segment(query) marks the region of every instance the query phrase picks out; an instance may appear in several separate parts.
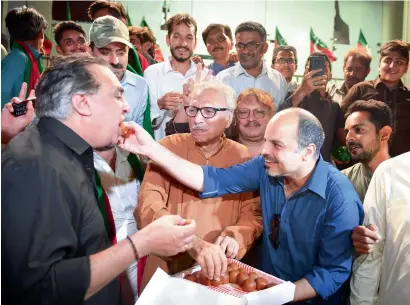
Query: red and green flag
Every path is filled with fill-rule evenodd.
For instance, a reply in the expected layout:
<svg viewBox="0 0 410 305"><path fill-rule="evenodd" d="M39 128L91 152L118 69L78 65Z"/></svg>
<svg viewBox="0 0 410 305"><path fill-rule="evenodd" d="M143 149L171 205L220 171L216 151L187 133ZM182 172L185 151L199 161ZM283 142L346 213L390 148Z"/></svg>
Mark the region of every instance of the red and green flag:
<svg viewBox="0 0 410 305"><path fill-rule="evenodd" d="M278 29L278 27L276 27L275 32L275 36L274 45L275 49L278 45L279 46L287 45L287 42L286 41L282 36Z"/></svg>
<svg viewBox="0 0 410 305"><path fill-rule="evenodd" d="M363 47L368 48L368 44L366 39L361 29L360 28L359 36L357 44L357 47Z"/></svg>
<svg viewBox="0 0 410 305"><path fill-rule="evenodd" d="M154 48L155 53L155 57L154 59L158 62L162 62L164 61L164 57L160 47L159 45L155 43ZM141 28L142 27L146 27L152 31L145 19L145 17L143 17L140 23Z"/></svg>
<svg viewBox="0 0 410 305"><path fill-rule="evenodd" d="M330 48L321 40L315 35L312 28L310 30L310 54L314 53L315 52L319 52L324 54L328 56L328 58L332 61L336 61L337 59Z"/></svg>

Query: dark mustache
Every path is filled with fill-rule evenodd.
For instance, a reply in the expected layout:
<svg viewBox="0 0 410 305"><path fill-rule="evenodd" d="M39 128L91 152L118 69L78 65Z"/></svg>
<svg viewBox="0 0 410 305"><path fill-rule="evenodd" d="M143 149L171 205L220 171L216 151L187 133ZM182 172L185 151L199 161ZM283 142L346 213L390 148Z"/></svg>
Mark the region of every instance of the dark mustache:
<svg viewBox="0 0 410 305"><path fill-rule="evenodd" d="M224 49L221 47L215 47L213 50L213 51L222 50Z"/></svg>
<svg viewBox="0 0 410 305"><path fill-rule="evenodd" d="M277 159L273 158L272 157L268 155L262 154L263 158L268 161L276 163L278 163Z"/></svg>
<svg viewBox="0 0 410 305"><path fill-rule="evenodd" d="M253 57L253 55L247 54L241 54L240 57L240 59L245 60L246 60Z"/></svg>
<svg viewBox="0 0 410 305"><path fill-rule="evenodd" d="M190 51L189 50L187 47L179 46L175 48L175 50L182 49L186 51Z"/></svg>
<svg viewBox="0 0 410 305"><path fill-rule="evenodd" d="M123 65L119 63L117 64L115 64L111 63L111 67L112 67L116 69L123 69Z"/></svg>
<svg viewBox="0 0 410 305"><path fill-rule="evenodd" d="M243 126L246 127L259 127L261 126L259 122L257 121L251 121L247 123Z"/></svg>
<svg viewBox="0 0 410 305"><path fill-rule="evenodd" d="M362 148L363 148L361 144L356 142L349 142L348 144L348 148L350 148L354 146L356 146Z"/></svg>

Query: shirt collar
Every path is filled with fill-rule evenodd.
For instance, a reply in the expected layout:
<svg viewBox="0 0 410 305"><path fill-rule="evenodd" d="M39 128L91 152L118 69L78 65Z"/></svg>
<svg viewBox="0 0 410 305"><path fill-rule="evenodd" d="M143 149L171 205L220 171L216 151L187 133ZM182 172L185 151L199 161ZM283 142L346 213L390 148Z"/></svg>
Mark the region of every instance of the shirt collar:
<svg viewBox="0 0 410 305"><path fill-rule="evenodd" d="M305 184L303 188L304 189L308 189L313 192L314 192L320 196L324 199L326 199L327 177L328 179L328 166L324 160L323 159L321 155L320 155L316 165L311 175L308 180Z"/></svg>
<svg viewBox="0 0 410 305"><path fill-rule="evenodd" d="M39 120L38 126L41 130L43 128L53 135L65 145L76 153L76 154L81 155L85 153L89 149L93 150L90 145L82 138L70 128L58 120L52 118L48 118L46 117Z"/></svg>
<svg viewBox="0 0 410 305"><path fill-rule="evenodd" d="M348 90L347 89L345 82L344 82L339 86L338 86L336 90L340 92L344 95L346 95Z"/></svg>
<svg viewBox="0 0 410 305"><path fill-rule="evenodd" d="M374 82L374 88L377 89L377 87L382 86L384 86L386 89L387 87L380 78L380 76L378 76ZM404 85L401 79L398 84L397 89L403 90L407 90L407 89Z"/></svg>
<svg viewBox="0 0 410 305"><path fill-rule="evenodd" d="M236 63L234 70L234 74L235 78L237 78L242 74L246 74L244 75L250 76L246 70L244 69L240 63L239 61L238 63ZM267 66L265 62L266 61L262 61L263 66L262 67L261 73L257 76L263 75L267 73Z"/></svg>
<svg viewBox="0 0 410 305"><path fill-rule="evenodd" d="M135 87L137 86L137 84L134 78L130 77L132 72L131 72L127 70L126 70L124 74L123 79L121 80L121 84L123 87L126 83L127 84L131 85Z"/></svg>
<svg viewBox="0 0 410 305"><path fill-rule="evenodd" d="M29 45L27 45L31 51L33 55L36 59L39 59L41 57L41 53L37 50L31 46Z"/></svg>
<svg viewBox="0 0 410 305"><path fill-rule="evenodd" d="M164 70L165 74L166 74L170 72L178 72L174 70L173 69L171 65L171 62L172 56L169 56L164 62ZM195 62L194 64L192 60L190 60L190 68L186 74L187 75L192 71L196 71L196 67Z"/></svg>

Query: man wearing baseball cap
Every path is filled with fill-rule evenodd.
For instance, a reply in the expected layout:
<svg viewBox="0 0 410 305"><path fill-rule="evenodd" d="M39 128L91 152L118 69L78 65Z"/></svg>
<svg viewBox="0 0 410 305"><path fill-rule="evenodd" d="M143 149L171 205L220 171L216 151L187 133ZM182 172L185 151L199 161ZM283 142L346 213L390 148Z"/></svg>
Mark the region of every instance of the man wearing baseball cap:
<svg viewBox="0 0 410 305"><path fill-rule="evenodd" d="M108 227L107 232L112 242L120 242L137 231L137 225L133 213L138 203L138 194L141 184L143 172L137 156L124 151L117 147L95 148L94 157L94 166L99 179L97 185L104 194L102 204L105 208L102 215L113 215L107 218ZM128 58L128 51L134 46L130 43L128 28L117 18L110 16L96 18L90 29L90 45L93 56L102 58L110 64L111 69L120 81L124 91L124 97L130 107L130 112L125 115L126 120L136 122L142 126L144 113L147 104L148 88L146 80L136 74L127 70ZM137 262L129 266L125 272L120 276L122 304L134 304L137 298Z"/></svg>
<svg viewBox="0 0 410 305"><path fill-rule="evenodd" d="M127 121L134 121L141 126L143 125L143 118L148 96L148 87L146 81L141 77L136 74L126 70L128 62L128 52L133 46L129 40L129 35L128 28L117 18L110 16L105 16L95 19L90 29L90 45L93 56L102 58L111 65L111 69L120 81L125 91L124 96L130 107L130 112L124 116Z"/></svg>

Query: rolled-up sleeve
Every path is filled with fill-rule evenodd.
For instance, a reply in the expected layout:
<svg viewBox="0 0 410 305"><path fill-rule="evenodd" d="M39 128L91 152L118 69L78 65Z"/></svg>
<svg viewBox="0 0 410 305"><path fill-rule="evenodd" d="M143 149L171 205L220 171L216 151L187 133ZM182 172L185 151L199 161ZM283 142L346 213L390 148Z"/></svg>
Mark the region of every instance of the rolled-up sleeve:
<svg viewBox="0 0 410 305"><path fill-rule="evenodd" d="M2 288L6 287L7 294L10 299L19 300L18 304L82 304L90 282L90 263L89 256L75 257L81 242L78 238L71 221L71 214L79 212L68 209L70 205L66 201L70 196L66 194L58 176L52 167L43 168L40 175L37 166L13 166L9 164L2 172L2 269Z"/></svg>
<svg viewBox="0 0 410 305"><path fill-rule="evenodd" d="M329 198L331 202L325 216L323 233L322 234L320 249L318 255L318 262L305 277L313 288L324 300L337 291L349 277L351 271L353 248L351 237L352 232L355 227L361 224L363 217L363 209L360 201L356 194L343 194L341 189L333 198Z"/></svg>
<svg viewBox="0 0 410 305"><path fill-rule="evenodd" d="M201 198L206 198L219 197L228 194L259 190L260 182L260 176L264 169L264 162L262 156L258 156L244 163L227 168L217 168L210 166L203 166L204 182L203 192L199 194Z"/></svg>

